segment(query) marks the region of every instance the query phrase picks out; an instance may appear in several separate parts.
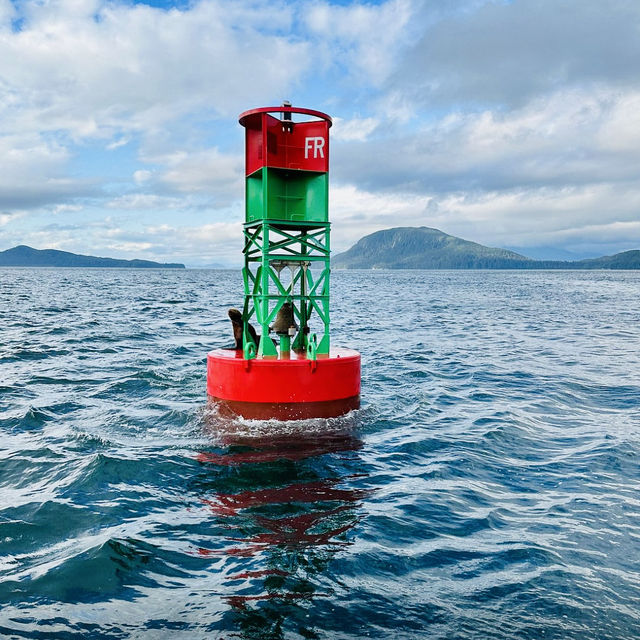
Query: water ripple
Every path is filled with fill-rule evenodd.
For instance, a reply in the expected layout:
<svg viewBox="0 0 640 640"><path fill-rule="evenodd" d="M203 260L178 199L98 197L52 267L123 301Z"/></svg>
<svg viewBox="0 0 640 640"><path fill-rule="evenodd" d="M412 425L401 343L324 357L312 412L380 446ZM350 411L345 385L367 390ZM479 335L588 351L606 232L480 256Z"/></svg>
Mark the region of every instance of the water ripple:
<svg viewBox="0 0 640 640"><path fill-rule="evenodd" d="M339 419L292 422L230 420L205 398L206 351L230 343L226 308L240 305L241 276L233 271L5 270L0 270L0 498L0 635L9 638L319 638L566 639L633 640L640 637L638 544L640 540L640 384L637 374L640 274L609 272L334 272L331 329L333 342L361 350L363 357L363 408Z"/></svg>

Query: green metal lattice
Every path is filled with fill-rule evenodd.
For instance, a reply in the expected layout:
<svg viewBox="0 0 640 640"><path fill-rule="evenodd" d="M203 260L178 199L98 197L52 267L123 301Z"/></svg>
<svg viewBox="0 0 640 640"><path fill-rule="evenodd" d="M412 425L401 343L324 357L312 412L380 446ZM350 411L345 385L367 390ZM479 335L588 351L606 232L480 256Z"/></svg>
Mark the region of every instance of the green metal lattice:
<svg viewBox="0 0 640 640"><path fill-rule="evenodd" d="M330 346L329 319L330 224L326 221L279 219L263 219L251 220L249 216L244 226L244 256L245 262L243 270L244 294L244 358L251 358L257 356L277 356L278 352L268 330L285 302L291 303L299 329L291 346L294 350L306 350L309 357L315 359L316 354L328 354ZM260 327L259 345L255 345L247 329L247 323L253 320ZM320 335L311 332L310 322L315 313L321 325ZM281 352L288 344L288 337L281 336ZM280 275L286 270L290 276L288 280Z"/></svg>

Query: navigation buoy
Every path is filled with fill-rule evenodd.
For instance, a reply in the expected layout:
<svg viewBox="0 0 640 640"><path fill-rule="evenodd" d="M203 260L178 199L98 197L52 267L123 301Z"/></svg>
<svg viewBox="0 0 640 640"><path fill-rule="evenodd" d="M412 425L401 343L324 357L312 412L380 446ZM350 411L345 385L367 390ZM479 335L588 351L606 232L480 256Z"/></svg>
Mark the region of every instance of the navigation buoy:
<svg viewBox="0 0 640 640"><path fill-rule="evenodd" d="M329 129L333 121L325 113L284 104L280 107L268 107L250 110L240 114L239 122L245 128L246 188L246 210L244 228L244 304L242 312L242 348L213 350L207 356L207 392L223 409L247 418L266 419L296 419L339 416L360 406L360 354L354 350L331 347L329 326L330 226L328 215Z"/></svg>

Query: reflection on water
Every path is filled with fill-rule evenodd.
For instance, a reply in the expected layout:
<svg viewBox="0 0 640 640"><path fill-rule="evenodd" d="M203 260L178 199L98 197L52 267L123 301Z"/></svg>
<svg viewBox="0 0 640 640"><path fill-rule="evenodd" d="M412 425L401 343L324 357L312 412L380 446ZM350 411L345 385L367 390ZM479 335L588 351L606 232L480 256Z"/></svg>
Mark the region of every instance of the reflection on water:
<svg viewBox="0 0 640 640"><path fill-rule="evenodd" d="M361 501L368 491L350 486L359 479L357 452L363 445L355 433L356 424L353 416L332 422L325 420L252 424L222 420L214 411L208 423L212 437L219 446L216 451L202 451L198 457L204 472L211 472L217 480L202 497L202 502L210 512L214 522L226 532L222 545L219 538L212 539L212 545L198 547L198 555L218 560L223 556L227 568L232 567L225 576L230 589L224 599L229 606L222 625L224 629L236 629L232 637L251 638L285 638L285 628L294 629L304 637L316 637L305 610L313 600L333 596L335 591L330 579L325 573L328 565L340 551L351 544L349 532L363 516ZM226 471L224 482L220 481L220 470ZM255 428L261 428L264 433L255 437Z"/></svg>

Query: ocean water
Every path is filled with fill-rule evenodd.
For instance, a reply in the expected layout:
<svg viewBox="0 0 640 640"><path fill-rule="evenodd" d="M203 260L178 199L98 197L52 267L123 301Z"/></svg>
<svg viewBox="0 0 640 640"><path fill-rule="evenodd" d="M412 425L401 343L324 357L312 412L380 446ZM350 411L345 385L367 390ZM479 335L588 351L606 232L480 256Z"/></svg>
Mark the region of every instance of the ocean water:
<svg viewBox="0 0 640 640"><path fill-rule="evenodd" d="M636 639L640 637L640 273L628 272L337 271L332 274L332 343L362 352L362 409L339 419L283 423L224 419L206 399L206 352L232 342L226 308L241 305L241 275L233 271L61 270L0 269L0 638L96 638L395 639Z"/></svg>

